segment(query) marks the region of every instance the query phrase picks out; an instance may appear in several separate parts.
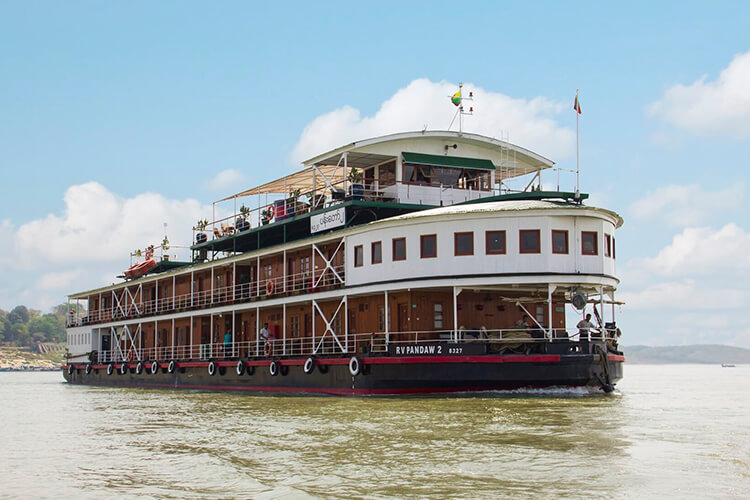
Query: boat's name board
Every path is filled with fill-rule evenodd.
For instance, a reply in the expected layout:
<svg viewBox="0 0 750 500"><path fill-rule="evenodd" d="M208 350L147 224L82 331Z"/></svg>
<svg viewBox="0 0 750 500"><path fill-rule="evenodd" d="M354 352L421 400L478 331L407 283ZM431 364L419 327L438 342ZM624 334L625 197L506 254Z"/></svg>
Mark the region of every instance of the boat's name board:
<svg viewBox="0 0 750 500"><path fill-rule="evenodd" d="M345 223L345 208L342 207L335 210L319 214L315 214L310 217L311 233L314 233L337 227L343 226Z"/></svg>
<svg viewBox="0 0 750 500"><path fill-rule="evenodd" d="M439 343L437 344L415 344L397 345L391 344L389 347L389 353L393 355L410 356L431 356L454 355L477 355L486 353L486 345L478 343L464 343L460 344L454 343Z"/></svg>

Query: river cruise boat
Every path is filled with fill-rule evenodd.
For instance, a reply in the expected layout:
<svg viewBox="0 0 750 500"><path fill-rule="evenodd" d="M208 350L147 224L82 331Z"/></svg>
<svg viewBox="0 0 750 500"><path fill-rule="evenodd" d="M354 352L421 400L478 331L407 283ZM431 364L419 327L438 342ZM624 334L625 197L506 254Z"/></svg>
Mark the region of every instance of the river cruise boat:
<svg viewBox="0 0 750 500"><path fill-rule="evenodd" d="M156 264L113 285L69 295L68 360L62 372L69 383L109 386L334 395L392 395L471 392L554 387L591 387L611 391L622 376L623 356L617 349L615 231L623 223L618 213L585 204L586 193L542 190L541 172L553 170L553 161L505 141L464 132L424 131L396 134L354 142L307 160L302 170L215 202L213 221L203 220L194 228L190 256L177 261L166 243L148 252Z"/></svg>

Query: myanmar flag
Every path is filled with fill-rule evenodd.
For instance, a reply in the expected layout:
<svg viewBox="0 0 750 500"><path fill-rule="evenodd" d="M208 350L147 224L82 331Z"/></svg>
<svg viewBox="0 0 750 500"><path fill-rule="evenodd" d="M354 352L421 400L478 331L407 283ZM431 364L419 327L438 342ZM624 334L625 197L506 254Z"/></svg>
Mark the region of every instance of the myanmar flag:
<svg viewBox="0 0 750 500"><path fill-rule="evenodd" d="M581 108L578 97L578 91L576 91L573 109L577 111L578 115L582 113Z"/></svg>

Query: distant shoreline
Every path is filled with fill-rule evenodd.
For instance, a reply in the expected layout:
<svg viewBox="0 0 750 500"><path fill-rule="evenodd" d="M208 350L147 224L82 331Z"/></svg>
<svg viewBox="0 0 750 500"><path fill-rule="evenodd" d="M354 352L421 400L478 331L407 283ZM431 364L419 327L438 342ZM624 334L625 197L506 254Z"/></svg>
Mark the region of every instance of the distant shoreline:
<svg viewBox="0 0 750 500"><path fill-rule="evenodd" d="M681 346L646 346L642 345L626 346L620 346L626 357L626 362L630 364L732 364L739 365L750 364L750 350L744 348L732 346L711 344L696 344Z"/></svg>

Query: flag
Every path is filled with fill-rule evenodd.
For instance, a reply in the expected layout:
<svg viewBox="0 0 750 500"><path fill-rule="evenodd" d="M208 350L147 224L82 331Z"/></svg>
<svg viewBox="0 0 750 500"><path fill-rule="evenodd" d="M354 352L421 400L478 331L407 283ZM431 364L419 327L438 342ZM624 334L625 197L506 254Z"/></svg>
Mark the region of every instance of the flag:
<svg viewBox="0 0 750 500"><path fill-rule="evenodd" d="M456 106L459 106L461 102L462 98L461 96L461 92L460 90L454 94L451 98L452 103Z"/></svg>
<svg viewBox="0 0 750 500"><path fill-rule="evenodd" d="M579 114L581 114L582 113L581 108L578 97L578 91L577 89L575 96L574 104L573 109Z"/></svg>

